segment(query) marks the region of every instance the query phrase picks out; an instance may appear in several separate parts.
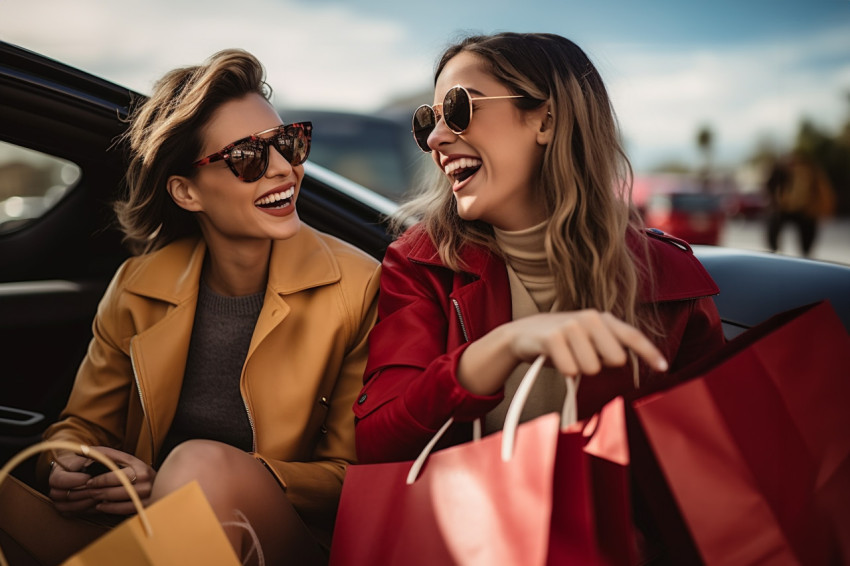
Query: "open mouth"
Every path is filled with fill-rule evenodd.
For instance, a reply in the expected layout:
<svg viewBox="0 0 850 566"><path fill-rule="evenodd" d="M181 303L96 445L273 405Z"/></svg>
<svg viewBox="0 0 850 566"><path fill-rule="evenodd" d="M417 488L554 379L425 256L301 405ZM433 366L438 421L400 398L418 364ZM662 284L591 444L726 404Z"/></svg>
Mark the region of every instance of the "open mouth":
<svg viewBox="0 0 850 566"><path fill-rule="evenodd" d="M266 195L255 201L255 206L265 209L272 209L283 208L291 204L295 193L294 187L284 191Z"/></svg>
<svg viewBox="0 0 850 566"><path fill-rule="evenodd" d="M482 167L482 160L475 158L464 157L453 161L447 164L444 169L445 174L456 183L460 183L466 180L475 174Z"/></svg>

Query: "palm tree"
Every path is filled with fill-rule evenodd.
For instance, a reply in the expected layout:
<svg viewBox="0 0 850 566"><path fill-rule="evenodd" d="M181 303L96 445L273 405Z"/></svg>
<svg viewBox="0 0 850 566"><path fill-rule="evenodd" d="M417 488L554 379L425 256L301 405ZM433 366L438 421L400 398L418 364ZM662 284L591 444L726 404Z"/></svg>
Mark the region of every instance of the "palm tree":
<svg viewBox="0 0 850 566"><path fill-rule="evenodd" d="M714 135L710 126L704 125L698 130L696 140L698 148L702 156L702 168L700 173L702 189L707 192L710 188L710 181L712 162L712 154L714 139Z"/></svg>

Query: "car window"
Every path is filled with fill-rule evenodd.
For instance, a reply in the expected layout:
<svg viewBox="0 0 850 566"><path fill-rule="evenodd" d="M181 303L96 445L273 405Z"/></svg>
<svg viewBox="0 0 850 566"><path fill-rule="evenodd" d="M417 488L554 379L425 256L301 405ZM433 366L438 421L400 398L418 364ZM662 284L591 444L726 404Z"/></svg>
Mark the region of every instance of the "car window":
<svg viewBox="0 0 850 566"><path fill-rule="evenodd" d="M718 195L701 193L694 193L692 194L684 193L672 195L672 206L675 210L679 210L685 212L716 212L720 210L721 206L721 200Z"/></svg>
<svg viewBox="0 0 850 566"><path fill-rule="evenodd" d="M54 206L80 178L81 170L76 164L66 160L6 142L0 141L0 234L8 233L17 229L41 216Z"/></svg>

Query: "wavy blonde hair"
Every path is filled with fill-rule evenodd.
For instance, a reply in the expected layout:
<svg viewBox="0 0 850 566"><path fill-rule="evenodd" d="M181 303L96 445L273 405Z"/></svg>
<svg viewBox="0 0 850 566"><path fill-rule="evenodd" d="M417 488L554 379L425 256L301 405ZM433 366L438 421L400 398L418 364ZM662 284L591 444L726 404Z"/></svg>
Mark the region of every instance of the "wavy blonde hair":
<svg viewBox="0 0 850 566"><path fill-rule="evenodd" d="M555 130L553 140L546 148L536 188L550 221L546 231L545 244L550 268L554 274L558 303L563 310L593 308L609 312L631 324L654 331L652 317L638 316L639 266L646 264L637 261L626 241L642 226L631 205L632 169L621 144L615 114L600 75L585 53L570 40L551 34L500 33L488 36L471 36L448 48L441 57L435 72L435 82L448 62L460 52L473 53L480 57L489 72L513 93L525 97L510 101L521 109L532 109L548 103ZM464 221L459 214L446 177L435 170L435 176L418 196L403 205L394 219L393 226L398 230L418 218L437 247L442 261L455 271L461 268L461 249L467 244L483 245L498 253L491 225L478 221ZM647 253L639 245L638 253Z"/></svg>
<svg viewBox="0 0 850 566"><path fill-rule="evenodd" d="M270 100L271 88L266 84L264 67L252 54L240 49L227 49L214 54L201 65L175 69L164 75L155 85L151 97L141 102L131 113L129 127L123 138L130 152L130 160L126 176L126 193L113 206L124 235L124 240L133 253L146 253L156 250L181 237L201 233L194 215L175 204L166 189L167 180L172 174L193 178L197 172L192 166L202 149L204 129L214 112L225 103L255 92Z"/></svg>

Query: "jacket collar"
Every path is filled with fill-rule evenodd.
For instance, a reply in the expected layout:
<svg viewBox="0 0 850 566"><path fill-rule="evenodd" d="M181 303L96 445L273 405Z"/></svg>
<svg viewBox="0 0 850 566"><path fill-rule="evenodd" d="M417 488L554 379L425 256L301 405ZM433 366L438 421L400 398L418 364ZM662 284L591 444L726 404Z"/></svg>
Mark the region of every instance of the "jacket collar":
<svg viewBox="0 0 850 566"><path fill-rule="evenodd" d="M462 271L480 278L492 270L504 267L504 261L485 247L476 245L466 245L461 250L460 255ZM427 265L446 267L440 257L437 249L424 229L421 235L410 249L407 256L410 261Z"/></svg>
<svg viewBox="0 0 850 566"><path fill-rule="evenodd" d="M127 281L126 288L129 292L178 305L197 294L206 248L204 240L198 237L175 241L161 249L139 258L142 264ZM303 224L297 234L286 240L274 240L272 247L267 287L274 293L285 295L311 288L334 283L340 280L340 271L334 255L315 230Z"/></svg>
<svg viewBox="0 0 850 566"><path fill-rule="evenodd" d="M719 291L714 281L695 257L688 243L658 231L646 230L639 233L628 232L627 245L637 254L640 273L638 301L646 303L683 300L716 295ZM480 279L494 280L494 274L504 270L504 260L482 246L468 245L461 250L462 270ZM420 227L420 233L408 252L408 260L424 264L445 267L435 246L425 231ZM653 269L654 277L650 278L645 274L648 269ZM644 242L647 248L641 248Z"/></svg>

